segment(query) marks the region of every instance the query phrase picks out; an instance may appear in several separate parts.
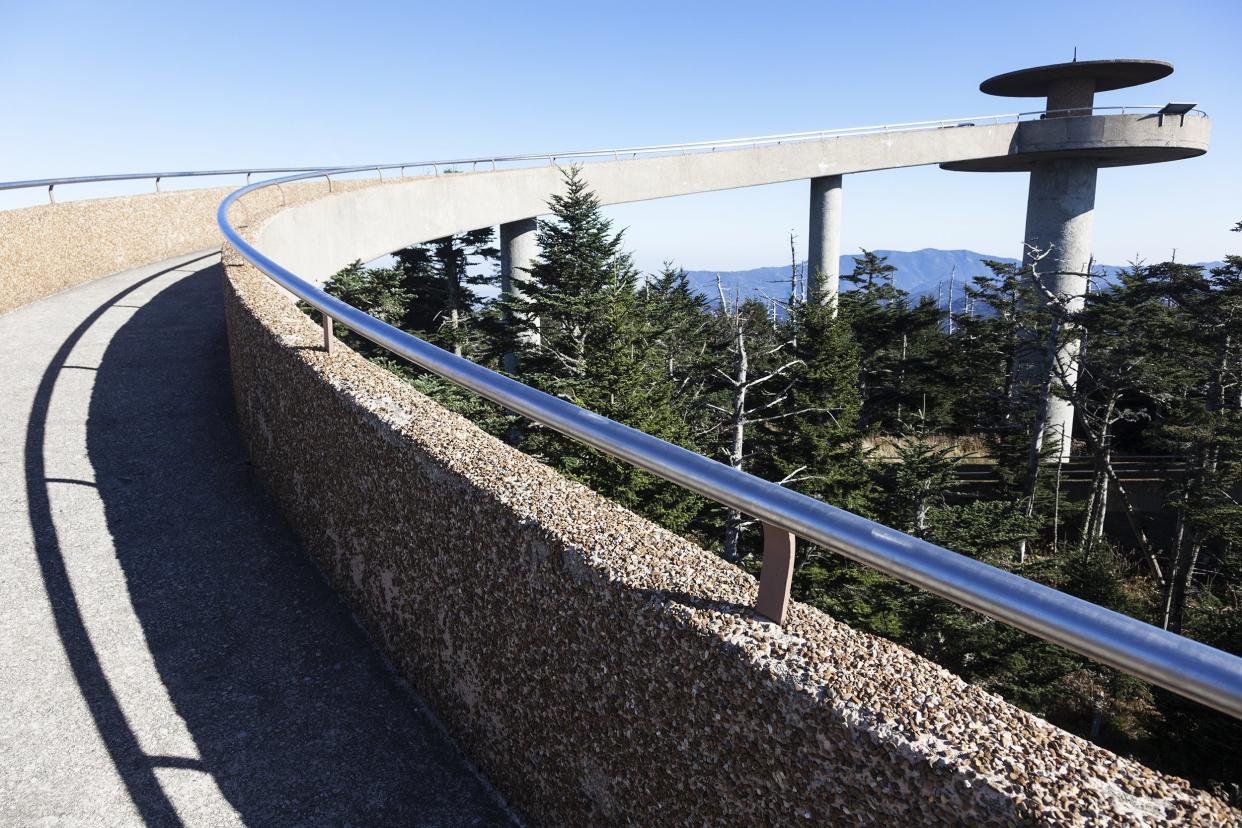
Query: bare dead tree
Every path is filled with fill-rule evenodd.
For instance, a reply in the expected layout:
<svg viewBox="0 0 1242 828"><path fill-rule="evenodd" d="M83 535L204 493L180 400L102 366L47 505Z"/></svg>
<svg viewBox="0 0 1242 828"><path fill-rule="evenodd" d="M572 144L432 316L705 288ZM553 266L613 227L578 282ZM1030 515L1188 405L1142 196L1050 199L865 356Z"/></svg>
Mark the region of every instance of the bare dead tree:
<svg viewBox="0 0 1242 828"><path fill-rule="evenodd" d="M796 251L796 234L791 230L790 235L791 267L790 292L789 305L791 307L806 299L806 274L799 264Z"/></svg>
<svg viewBox="0 0 1242 828"><path fill-rule="evenodd" d="M1082 434L1088 448L1097 457L1097 470L1102 473L1102 479L1093 480L1092 492L1088 499L1087 510L1089 523L1083 528L1084 539L1080 544L1080 553L1089 554L1090 545L1084 550L1084 544L1093 544L1102 537L1109 482L1116 491L1135 540L1148 563L1157 582L1163 587L1167 582L1155 550L1142 527L1138 511L1129 492L1112 462L1111 443L1111 426L1124 418L1117 410L1120 393L1110 395L1102 415L1092 415L1078 388L1067 389L1067 394L1081 416L1080 421L1084 427ZM1089 531L1094 536L1093 540L1085 541ZM1092 514L1096 516L1094 522L1089 522Z"/></svg>
<svg viewBox="0 0 1242 828"><path fill-rule="evenodd" d="M1045 369L1041 373L1031 437L1028 446L1027 466L1023 490L1024 514L1029 520L1034 514L1035 496L1054 379L1058 371ZM1038 269L1039 264L1052 252L1052 247L1042 251L1028 245L1030 258L1029 273L1032 281L1045 297L1052 316L1042 352L1044 365L1052 367L1059 361L1060 339L1062 323L1067 311L1065 300L1044 285ZM1019 543L1017 551L1017 563L1025 563L1027 541L1024 537Z"/></svg>
<svg viewBox="0 0 1242 828"><path fill-rule="evenodd" d="M953 306L956 266L954 265L951 270L948 289L947 318L947 334L952 337L954 331L953 320Z"/></svg>
<svg viewBox="0 0 1242 828"><path fill-rule="evenodd" d="M1060 360L1055 360L1052 365L1063 391L1074 406L1083 427L1082 434L1096 460L1096 467L1086 509L1086 517L1078 551L1086 557L1103 536L1110 483L1117 493L1133 535L1157 582L1164 588L1167 582L1155 549L1146 535L1137 509L1129 492L1118 474L1112 461L1112 426L1126 417L1118 409L1121 393L1117 389L1110 393L1104 405L1103 413L1092 412L1092 408L1083 397L1078 383L1070 383L1066 373L1069 366ZM1140 360L1127 367L1125 373L1138 369L1141 364Z"/></svg>
<svg viewBox="0 0 1242 828"><path fill-rule="evenodd" d="M741 311L741 302L735 297L731 306L718 276L717 289L720 302L720 314L726 325L733 361L731 372L715 370L730 391L728 407L710 403L706 406L725 417L728 439L724 450L731 467L742 471L747 457L746 446L747 429L751 426L808 412L771 413L787 400L791 384L756 404L752 394L773 380L785 377L801 360L790 360L759 376L753 375L747 341L749 334L747 322ZM730 508L726 514L723 548L724 558L734 562L740 560L739 542L743 529L752 524L739 512ZM788 343L778 342L756 355L765 359L785 349ZM787 476L781 483L787 483L795 478L800 469Z"/></svg>

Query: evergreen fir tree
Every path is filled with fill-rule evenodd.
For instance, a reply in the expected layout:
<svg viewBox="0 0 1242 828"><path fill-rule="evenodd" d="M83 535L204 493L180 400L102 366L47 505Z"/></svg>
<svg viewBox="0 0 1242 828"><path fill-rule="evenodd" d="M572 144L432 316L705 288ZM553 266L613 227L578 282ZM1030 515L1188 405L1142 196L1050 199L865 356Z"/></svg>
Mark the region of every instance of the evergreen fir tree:
<svg viewBox="0 0 1242 828"><path fill-rule="evenodd" d="M792 368L787 399L782 407L786 419L772 422L769 429L775 466L775 479L785 479L792 488L842 508L866 514L873 510L869 478L863 456L859 416L861 401L858 386L860 355L848 324L828 305L810 301L794 306L784 337L792 343L789 354L799 362Z"/></svg>
<svg viewBox="0 0 1242 828"><path fill-rule="evenodd" d="M405 292L412 297L402 322L403 327L456 354L477 358L487 349L486 333L478 324L481 300L476 288L497 283L498 275L486 266L498 260L498 250L493 246L494 232L492 228L482 228L403 249L394 254Z"/></svg>
<svg viewBox="0 0 1242 828"><path fill-rule="evenodd" d="M859 384L862 400L860 419L865 428L900 429L903 417L926 405L927 378L934 364L928 360L930 353L925 340L939 335L940 311L929 297L913 304L907 292L895 286L897 268L873 252L864 250L862 256L856 257L854 271L842 278L858 287L839 296L840 314L851 326L861 354Z"/></svg>
<svg viewBox="0 0 1242 828"><path fill-rule="evenodd" d="M514 300L515 318L521 325L539 324L539 344L521 355L527 371L548 389L575 402L587 399L586 379L591 355L588 343L609 314L603 296L618 297L618 290L633 289L638 275L622 245L622 232L613 233L611 223L601 212L599 202L576 166L565 170L565 194L553 194L548 203L553 219L538 221L539 256L527 274L516 274L514 280L522 297Z"/></svg>
<svg viewBox="0 0 1242 828"><path fill-rule="evenodd" d="M412 299L411 295L405 285L402 270L395 268L366 268L359 259L341 270L326 282L324 288L325 292L391 325L402 327ZM355 334L344 326L335 324L335 334L353 348L367 355L382 353L371 342Z"/></svg>
<svg viewBox="0 0 1242 828"><path fill-rule="evenodd" d="M615 232L576 166L565 171L566 192L549 199L552 219L539 221L540 256L531 266L529 277L517 279L522 298L514 301L515 320L539 320L539 344L528 343L521 356L525 381L592 411L671 442L690 445L690 430L673 402L676 386L667 371L666 357L651 339L637 287L638 274L622 245L622 233ZM521 446L601 493L673 529L682 530L701 505L699 501L673 485L542 428L529 428Z"/></svg>

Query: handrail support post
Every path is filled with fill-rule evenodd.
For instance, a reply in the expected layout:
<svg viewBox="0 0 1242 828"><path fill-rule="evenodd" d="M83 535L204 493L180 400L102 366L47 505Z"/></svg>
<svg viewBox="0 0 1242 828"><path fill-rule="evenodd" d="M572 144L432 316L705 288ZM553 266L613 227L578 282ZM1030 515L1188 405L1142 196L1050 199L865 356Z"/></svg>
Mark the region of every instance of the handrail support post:
<svg viewBox="0 0 1242 828"><path fill-rule="evenodd" d="M796 536L786 530L763 522L763 555L758 594L755 610L760 615L781 626L785 624L789 605L796 546Z"/></svg>
<svg viewBox="0 0 1242 828"><path fill-rule="evenodd" d="M334 342L333 321L332 317L325 313L322 313L322 323L324 342L324 351L330 356L334 351Z"/></svg>

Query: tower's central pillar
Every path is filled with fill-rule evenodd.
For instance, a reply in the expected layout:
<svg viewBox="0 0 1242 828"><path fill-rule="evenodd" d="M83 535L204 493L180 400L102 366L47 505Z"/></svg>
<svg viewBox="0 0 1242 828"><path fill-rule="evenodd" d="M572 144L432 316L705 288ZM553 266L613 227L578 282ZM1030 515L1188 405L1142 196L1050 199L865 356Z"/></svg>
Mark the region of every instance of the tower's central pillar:
<svg viewBox="0 0 1242 828"><path fill-rule="evenodd" d="M1025 271L1034 281L1038 296L1061 316L1081 310L1084 304L1092 255L1092 229L1098 164L1084 157L1041 160L1030 171L1023 263ZM1062 323L1054 349L1040 349L1041 356L1033 361L1031 375L1037 382L1049 377L1055 392L1048 401L1044 440L1055 448L1058 444L1061 460L1069 460L1073 428L1074 406L1066 396L1077 386L1079 341L1069 336L1069 328Z"/></svg>

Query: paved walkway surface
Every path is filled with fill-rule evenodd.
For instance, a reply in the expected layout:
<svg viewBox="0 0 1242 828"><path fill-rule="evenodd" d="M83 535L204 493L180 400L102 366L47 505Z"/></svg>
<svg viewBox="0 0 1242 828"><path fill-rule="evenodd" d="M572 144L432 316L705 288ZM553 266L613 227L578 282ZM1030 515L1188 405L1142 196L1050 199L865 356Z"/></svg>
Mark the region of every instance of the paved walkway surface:
<svg viewBox="0 0 1242 828"><path fill-rule="evenodd" d="M107 277L0 316L0 825L509 825L504 808L389 668L307 558L251 474L232 414L217 254L183 258Z"/></svg>

